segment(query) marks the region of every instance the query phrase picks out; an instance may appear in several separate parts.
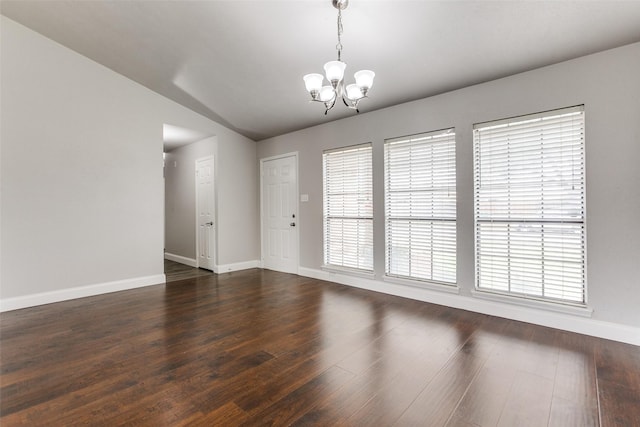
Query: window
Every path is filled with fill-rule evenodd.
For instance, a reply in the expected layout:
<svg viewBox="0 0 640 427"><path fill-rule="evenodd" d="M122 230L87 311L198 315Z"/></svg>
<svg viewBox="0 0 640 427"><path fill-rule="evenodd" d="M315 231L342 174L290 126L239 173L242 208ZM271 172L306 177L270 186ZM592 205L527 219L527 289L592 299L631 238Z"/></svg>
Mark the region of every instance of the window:
<svg viewBox="0 0 640 427"><path fill-rule="evenodd" d="M585 304L585 210L584 113L582 106L504 120L474 125L475 220L476 236L476 289L556 302L579 304Z"/></svg>
<svg viewBox="0 0 640 427"><path fill-rule="evenodd" d="M386 275L395 277L442 282L448 284L456 284L456 191L455 136L453 128L445 131L441 131L393 139L385 141L385 187Z"/></svg>
<svg viewBox="0 0 640 427"><path fill-rule="evenodd" d="M324 261L326 265L356 269L371 272L373 271L373 218L372 195L372 144L366 144L332 151L326 151L323 155L324 199Z"/></svg>

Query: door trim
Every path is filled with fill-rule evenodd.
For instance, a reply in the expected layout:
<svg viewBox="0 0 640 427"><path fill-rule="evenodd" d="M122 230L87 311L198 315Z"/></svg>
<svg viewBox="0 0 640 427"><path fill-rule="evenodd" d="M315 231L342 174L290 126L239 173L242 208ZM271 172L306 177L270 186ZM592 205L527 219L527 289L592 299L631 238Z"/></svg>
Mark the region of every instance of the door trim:
<svg viewBox="0 0 640 427"><path fill-rule="evenodd" d="M198 182L197 167L200 161L212 160L213 164L213 192L214 190L213 199L214 221L213 237L214 257L213 272L217 274L218 270L217 260L218 256L217 233L218 226L217 203L217 169L214 155L211 155L195 159L194 164L194 178L195 200L195 252L196 268L200 267L199 261L200 257L199 248L199 223L198 225L199 213Z"/></svg>
<svg viewBox="0 0 640 427"><path fill-rule="evenodd" d="M265 242L264 215L263 184L263 179L264 163L270 161L290 157L294 158L296 169L296 180L295 189L296 199L295 203L297 215L296 221L297 227L295 242L296 247L295 248L297 262L295 266L295 274L299 274L300 262L300 226L301 222L299 204L299 156L298 151L296 151L263 158L260 159L260 186L259 190L260 196L260 247L261 251L260 260L260 268L264 268L264 258L265 250L264 246Z"/></svg>

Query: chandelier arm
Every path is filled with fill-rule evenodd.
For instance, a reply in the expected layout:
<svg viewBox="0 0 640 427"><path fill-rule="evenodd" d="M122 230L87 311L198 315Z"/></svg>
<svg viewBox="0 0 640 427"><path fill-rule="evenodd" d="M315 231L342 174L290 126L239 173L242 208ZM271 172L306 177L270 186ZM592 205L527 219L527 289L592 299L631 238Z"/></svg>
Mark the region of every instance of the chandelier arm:
<svg viewBox="0 0 640 427"><path fill-rule="evenodd" d="M354 109L358 114L359 112L358 106L360 99L355 101L351 101L351 104L349 104L343 97L343 101L345 105L346 106L350 109Z"/></svg>
<svg viewBox="0 0 640 427"><path fill-rule="evenodd" d="M326 107L325 115L327 115L328 111L332 109L335 105L337 98L337 93L336 96L333 97L333 99L330 104L327 102L325 102L325 109Z"/></svg>

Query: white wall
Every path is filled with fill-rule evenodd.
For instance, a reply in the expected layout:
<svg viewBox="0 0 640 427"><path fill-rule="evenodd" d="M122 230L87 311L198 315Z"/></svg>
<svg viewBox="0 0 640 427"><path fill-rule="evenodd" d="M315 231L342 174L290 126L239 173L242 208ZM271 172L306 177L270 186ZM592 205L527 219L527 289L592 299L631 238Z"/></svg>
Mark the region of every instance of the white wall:
<svg viewBox="0 0 640 427"><path fill-rule="evenodd" d="M292 151L299 151L300 171L299 184L300 194L309 194L309 202L300 204L300 273L424 300L604 336L640 344L640 47L640 43L627 46L429 98L356 116L258 142L258 159ZM569 315L551 315L541 309L517 308L504 304L481 301L472 295L474 278L472 128L474 123L565 107L585 103L586 125L587 217L588 263L587 270L589 307L594 310L589 320ZM382 281L384 273L383 144L385 139L455 126L457 143L458 227L458 276L459 296L401 286ZM322 271L322 150L372 141L374 150L374 217L375 279L369 281Z"/></svg>
<svg viewBox="0 0 640 427"><path fill-rule="evenodd" d="M217 137L211 137L194 143L183 146L166 153L165 164L165 253L195 261L196 255L196 197L195 174L195 161L200 158L214 156L216 149Z"/></svg>
<svg viewBox="0 0 640 427"><path fill-rule="evenodd" d="M215 164L217 181L216 186L217 196L216 207L218 222L216 230L218 267L218 272L223 272L259 266L260 257L260 218L259 195L259 170L256 166L256 142L239 143L242 141L228 142L219 136Z"/></svg>
<svg viewBox="0 0 640 427"><path fill-rule="evenodd" d="M162 127L167 123L216 136L218 140L219 182L219 226L226 230L219 234L219 258L226 263L254 262L259 257L258 200L255 142L189 110L94 62L2 16L1 27L1 185L1 237L0 308L4 310L159 282L163 282L163 228Z"/></svg>

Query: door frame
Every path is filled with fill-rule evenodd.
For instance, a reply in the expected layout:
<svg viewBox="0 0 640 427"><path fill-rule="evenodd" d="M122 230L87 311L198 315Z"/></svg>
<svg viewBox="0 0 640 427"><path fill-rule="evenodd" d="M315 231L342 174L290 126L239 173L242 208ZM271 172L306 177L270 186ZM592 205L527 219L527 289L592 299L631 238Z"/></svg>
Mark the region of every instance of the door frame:
<svg viewBox="0 0 640 427"><path fill-rule="evenodd" d="M264 269L264 261L265 249L264 245L266 241L265 235L266 231L264 225L264 201L263 186L264 182L263 178L264 166L265 162L276 160L289 157L293 158L295 162L296 175L295 192L295 204L297 216L296 219L296 228L295 249L297 261L295 267L295 274L299 274L300 260L300 226L301 222L299 204L299 155L297 150L293 152L285 153L260 159L260 190L260 228L261 230L260 235L261 239L260 244L261 252L260 267Z"/></svg>
<svg viewBox="0 0 640 427"><path fill-rule="evenodd" d="M217 238L218 218L217 203L217 169L214 155L211 155L195 159L194 164L195 213L195 238L196 268L200 268L199 257L200 259L199 246L199 226L198 222L199 218L199 208L198 185L198 162L208 160L212 160L213 166L213 205L214 217L213 240L213 248L214 252L213 257L213 272L217 274L218 270L217 257L218 253Z"/></svg>

